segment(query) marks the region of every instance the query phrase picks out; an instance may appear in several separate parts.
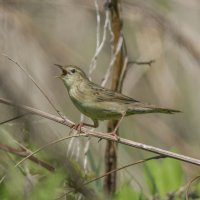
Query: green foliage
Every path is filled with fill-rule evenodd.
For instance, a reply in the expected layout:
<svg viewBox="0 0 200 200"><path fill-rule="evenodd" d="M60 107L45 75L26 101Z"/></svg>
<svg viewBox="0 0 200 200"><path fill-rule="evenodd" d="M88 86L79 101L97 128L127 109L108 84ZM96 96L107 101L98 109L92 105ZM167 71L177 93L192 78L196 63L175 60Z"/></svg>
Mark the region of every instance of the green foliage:
<svg viewBox="0 0 200 200"><path fill-rule="evenodd" d="M200 178L199 176L198 180L193 183L194 184L196 185L196 189L199 194L200 194Z"/></svg>
<svg viewBox="0 0 200 200"><path fill-rule="evenodd" d="M25 164L25 167L21 167L15 168L12 167L8 168L5 174L5 178L2 181L0 185L0 199L3 200L7 200L14 199L18 200L25 199L29 200L28 199L32 200L39 199L49 200L54 199L60 194L57 192L63 188L63 183L66 176L64 173L58 170L54 173L47 172L46 169L42 171L40 166L36 165L32 163L28 164L30 165ZM32 170L32 166L36 167L37 166L38 170L41 173L36 173L36 169L35 168L35 173L33 173L26 167L29 166Z"/></svg>
<svg viewBox="0 0 200 200"><path fill-rule="evenodd" d="M144 197L142 193L135 191L134 188L130 188L132 187L128 184L125 184L124 186L120 188L120 190L117 195L116 199L119 200L128 200L132 199L137 200L144 200L148 199Z"/></svg>
<svg viewBox="0 0 200 200"><path fill-rule="evenodd" d="M58 193L58 191L60 187L63 182L65 176L63 172L59 171L55 172L57 173L49 173L48 176L47 176L41 180L40 181L34 189L31 195L30 200L39 200L37 199L48 200L55 199L57 197Z"/></svg>
<svg viewBox="0 0 200 200"><path fill-rule="evenodd" d="M18 169L12 168L10 168L8 173L5 177L3 181L0 185L0 199L7 200L14 199L18 200L23 199L23 180L23 175Z"/></svg>
<svg viewBox="0 0 200 200"><path fill-rule="evenodd" d="M190 186L189 190L188 191L189 196L192 196L197 198L195 199L200 199L200 176L195 177L197 178Z"/></svg>
<svg viewBox="0 0 200 200"><path fill-rule="evenodd" d="M162 199L169 198L167 195L172 194L174 200L179 200L184 198L185 193L181 193L181 197L180 198L178 194L175 193L185 184L184 179L185 181L183 172L179 161L172 159L164 158L166 159L160 160L153 160L145 163L144 172L145 179L148 187L152 196L156 199ZM120 190L117 195L116 199L119 200L127 200L131 199L138 200L144 200L148 199L144 194L143 192L137 191L128 184L125 184L124 186L120 188Z"/></svg>
<svg viewBox="0 0 200 200"><path fill-rule="evenodd" d="M167 158L162 160L156 161L154 160L146 163L145 166L145 177L149 188L152 195L154 195L158 194L162 197L166 196L167 193L176 191L177 190L184 184L184 175L179 161L173 159L169 159Z"/></svg>

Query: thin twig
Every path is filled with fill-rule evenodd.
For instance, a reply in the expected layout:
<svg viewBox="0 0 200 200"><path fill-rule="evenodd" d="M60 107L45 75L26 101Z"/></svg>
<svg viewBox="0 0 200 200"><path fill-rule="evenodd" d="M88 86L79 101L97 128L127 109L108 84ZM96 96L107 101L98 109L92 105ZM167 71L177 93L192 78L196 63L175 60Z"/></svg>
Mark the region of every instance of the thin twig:
<svg viewBox="0 0 200 200"><path fill-rule="evenodd" d="M116 46L116 49L113 56L112 57L110 62L109 67L108 67L104 77L101 83L101 87L102 86L104 87L110 76L112 68L116 60L117 56L121 50L121 49L123 42L123 38L124 37L120 36Z"/></svg>
<svg viewBox="0 0 200 200"><path fill-rule="evenodd" d="M91 61L91 63L89 67L89 73L91 74L95 68L96 64L96 62L97 58L103 47L105 43L106 39L107 32L107 28L109 23L109 10L107 10L106 13L106 17L104 25L103 37L101 42L98 48L97 48L95 53Z"/></svg>
<svg viewBox="0 0 200 200"><path fill-rule="evenodd" d="M104 174L89 181L88 181L85 183L83 184L85 185L89 184L106 176L108 176L108 175L121 170L127 168L131 166L133 166L137 164L144 163L144 162L156 159L166 158L166 156L160 155L158 156L156 156L141 160L137 161L133 163L128 164L121 167L108 172Z"/></svg>
<svg viewBox="0 0 200 200"><path fill-rule="evenodd" d="M97 29L96 36L96 48L95 53L91 61L89 68L89 74L91 75L94 70L95 70L97 62L95 61L97 61L97 57L100 52L102 49L101 47L99 50L99 48L101 44L102 48L105 42L106 35L107 23L107 19L106 17L104 28L103 38L102 41L103 43L100 44L100 20L101 22L99 7L97 0L94 0L95 7L96 11ZM89 77L90 79L92 78L90 77Z"/></svg>
<svg viewBox="0 0 200 200"><path fill-rule="evenodd" d="M72 135L62 138L61 138L57 140L53 140L53 141L46 144L34 151L25 157L14 166L16 167L22 164L23 162L39 152L44 149L52 145L68 139L69 139L82 136L87 136L87 134L85 133L81 134L76 134Z"/></svg>
<svg viewBox="0 0 200 200"><path fill-rule="evenodd" d="M139 164L152 160L157 159L165 158L167 156L155 156L153 157L152 157L145 159L137 161L133 163L128 164L116 169L110 171L102 175L95 178L84 183L83 184L83 185L87 185L104 177L109 175L113 173L129 167ZM56 199L56 200L59 199L72 192L76 192L73 190L71 190L63 194L57 198Z"/></svg>
<svg viewBox="0 0 200 200"><path fill-rule="evenodd" d="M83 166L85 171L85 173L87 173L88 159L88 153L90 145L90 139L92 138L88 137L88 139L85 145L84 152L84 162Z"/></svg>
<svg viewBox="0 0 200 200"><path fill-rule="evenodd" d="M101 20L99 7L98 2L97 0L94 0L94 2L96 13L96 21L97 25L96 32L96 46L95 55L100 45L100 32ZM83 165L85 173L85 174L87 173L88 157L87 153L88 153L90 146L90 139L88 136L88 139L83 150L84 154ZM92 80L91 75L91 73L95 70L97 63L97 56L95 60L92 59L91 62L89 69L89 79ZM79 154L80 150L80 146L81 145L77 144L78 149L77 150L77 155ZM85 115L81 114L81 122L84 121L84 116ZM78 143L80 143L79 139L77 142ZM106 24L106 19L105 22ZM105 33L106 35L106 32Z"/></svg>
<svg viewBox="0 0 200 200"><path fill-rule="evenodd" d="M119 90L122 91L122 89L125 77L127 72L128 66L128 56L126 56L128 55L124 56L124 60L123 63L124 61L123 65L122 70L119 81L120 85L119 83ZM124 42L125 44L125 41Z"/></svg>
<svg viewBox="0 0 200 200"><path fill-rule="evenodd" d="M94 0L94 3L96 11L96 18L97 24L97 28L96 32L97 30L96 35L96 50L97 50L100 44L100 25L101 19L100 15L99 6L97 0Z"/></svg>
<svg viewBox="0 0 200 200"><path fill-rule="evenodd" d="M124 60L124 63L122 75L121 74L120 80L122 84L121 85L122 88L124 80L126 77L127 73L130 68L130 66L135 64L138 65L147 65L151 66L153 62L154 64L155 60L143 61L128 61L128 57L126 56ZM125 54L126 52L126 51L125 49ZM126 45L125 48L126 49ZM125 42L124 43L125 45Z"/></svg>
<svg viewBox="0 0 200 200"><path fill-rule="evenodd" d="M103 38L101 44L100 43L100 20L101 22L99 7L97 0L94 0L94 3L96 11L97 30L96 31L96 47L94 55L91 60L89 68L89 74L90 76L94 70L95 70L97 62L95 61L97 61L97 57L100 52L101 52L102 48L99 48L100 46L103 47L103 46L105 42L107 30L107 15L106 17L104 27ZM90 81L91 79L91 77L89 76Z"/></svg>
<svg viewBox="0 0 200 200"><path fill-rule="evenodd" d="M191 184L199 179L200 179L200 176L196 176L198 177L193 178L189 183L186 190L186 200L189 200L189 193L188 195Z"/></svg>
<svg viewBox="0 0 200 200"><path fill-rule="evenodd" d="M55 111L59 114L59 116L63 118L64 120L64 118L60 112L55 106L48 96L45 92L38 84L31 75L27 72L25 68L21 66L18 62L11 58L7 55L6 54L2 54L2 56L6 57L7 59L11 61L15 64L24 72L27 77L28 75L28 77L35 85L37 87L47 100Z"/></svg>
<svg viewBox="0 0 200 200"><path fill-rule="evenodd" d="M139 10L145 18L145 20L156 22L156 23L162 31L163 31L174 39L175 43L176 42L184 48L182 49L186 49L189 54L200 64L200 52L198 46L185 34L179 30L179 29L176 25L176 23L174 23L165 16L156 11L151 7L147 5L144 1L124 1L124 6L128 7L129 9L131 6L131 10L135 8L133 7L136 7L137 11Z"/></svg>
<svg viewBox="0 0 200 200"><path fill-rule="evenodd" d="M119 137L118 141L115 137L105 133L87 129L88 128L82 127L81 129L82 135L79 136L91 136L116 142L120 144L122 144L140 149L158 154L172 158L182 161L199 166L200 166L200 160L191 157L176 153L172 152L159 148L141 143ZM75 123L66 118L65 120L62 118L45 112L28 106L22 105L17 105L8 100L1 98L0 99L0 103L3 103L9 105L18 107L26 111L30 112L34 114L59 123L67 126L71 128ZM71 136L74 137L76 136Z"/></svg>
<svg viewBox="0 0 200 200"><path fill-rule="evenodd" d="M17 116L13 117L2 122L0 122L0 125L2 125L9 122L16 120L25 116L29 114L30 113L23 113L25 114L21 114Z"/></svg>
<svg viewBox="0 0 200 200"><path fill-rule="evenodd" d="M147 61L130 61L129 60L128 65L138 64L136 65L147 65L151 66L153 62L154 64L155 62L155 60L151 60Z"/></svg>
<svg viewBox="0 0 200 200"><path fill-rule="evenodd" d="M77 134L69 136L56 140L53 141L46 144L39 148L35 151L30 153L30 154L25 157L13 167L16 167L14 168L19 167L20 163L21 164L28 159L32 160L32 158L36 158L33 156L42 150L54 144L61 142L61 141L69 139L73 137L86 136L88 135L85 133L83 134ZM5 179L6 175L5 175L1 178L0 183ZM52 170L50 167L49 169L50 171L54 171L55 170L52 166ZM33 159L33 161L36 161L36 159ZM45 166L47 169L47 166L44 165L43 167ZM91 199L95 199L93 198L88 198ZM11 152L13 150L12 148ZM17 151L18 153L18 150Z"/></svg>

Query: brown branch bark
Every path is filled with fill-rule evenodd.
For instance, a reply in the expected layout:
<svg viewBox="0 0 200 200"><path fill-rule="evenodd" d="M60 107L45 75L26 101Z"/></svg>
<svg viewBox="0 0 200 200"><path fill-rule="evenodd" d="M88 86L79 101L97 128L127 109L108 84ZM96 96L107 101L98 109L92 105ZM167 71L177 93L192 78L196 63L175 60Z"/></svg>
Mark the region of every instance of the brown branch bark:
<svg viewBox="0 0 200 200"><path fill-rule="evenodd" d="M115 170L117 169L117 143L116 143L112 141L108 141L106 145L105 154L105 173L107 173L111 171L113 171L114 172L109 174L105 177L104 182L104 188L105 192L109 195L111 195L115 194L116 190L117 178L117 174ZM118 0L110 0L112 1L107 1L105 7L110 10L111 18L111 26L114 37L111 45L113 46L113 51L116 52L117 50L118 43L121 36L121 22L118 5ZM112 90L119 91L120 93L120 78L123 66L123 57L122 46L119 51L116 55L114 65L113 63L112 82L112 87L111 85ZM113 130L116 125L118 121L109 121L108 126L108 132L114 131Z"/></svg>
<svg viewBox="0 0 200 200"><path fill-rule="evenodd" d="M26 151L26 149L20 148L21 149L11 147L7 145L3 144L0 144L0 150L4 150L3 151L11 153L17 155L21 157L25 157L24 158L30 155L31 153ZM55 168L48 163L35 157L36 156L31 155L28 159L37 164L48 170L53 172L54 170L55 172Z"/></svg>

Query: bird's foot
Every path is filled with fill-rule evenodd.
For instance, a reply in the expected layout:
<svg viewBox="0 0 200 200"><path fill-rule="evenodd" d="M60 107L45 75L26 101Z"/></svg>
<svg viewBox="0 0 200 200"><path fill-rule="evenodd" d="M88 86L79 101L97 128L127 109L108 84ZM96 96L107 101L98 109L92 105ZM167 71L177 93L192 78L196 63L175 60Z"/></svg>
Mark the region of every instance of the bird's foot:
<svg viewBox="0 0 200 200"><path fill-rule="evenodd" d="M115 130L111 132L106 133L108 134L112 136L113 136L116 141L119 141L119 136L117 135ZM101 137L98 141L98 144L102 139Z"/></svg>
<svg viewBox="0 0 200 200"><path fill-rule="evenodd" d="M77 130L80 135L81 131L81 128L85 125L81 122L76 124L75 124L71 126L71 129L73 129Z"/></svg>
<svg viewBox="0 0 200 200"><path fill-rule="evenodd" d="M101 137L98 141L98 144L102 139Z"/></svg>
<svg viewBox="0 0 200 200"><path fill-rule="evenodd" d="M119 137L116 133L116 130L113 131L109 133L109 134L114 137L116 141L119 141Z"/></svg>

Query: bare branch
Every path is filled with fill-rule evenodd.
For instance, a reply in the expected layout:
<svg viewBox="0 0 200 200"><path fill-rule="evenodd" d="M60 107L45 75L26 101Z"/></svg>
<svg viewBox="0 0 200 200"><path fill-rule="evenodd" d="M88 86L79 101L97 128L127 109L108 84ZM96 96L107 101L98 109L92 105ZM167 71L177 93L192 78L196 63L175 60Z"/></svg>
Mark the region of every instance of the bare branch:
<svg viewBox="0 0 200 200"><path fill-rule="evenodd" d="M97 25L96 40L96 49L99 47L100 43L100 24L101 20L99 6L97 0L94 0L94 3L96 11L96 15Z"/></svg>
<svg viewBox="0 0 200 200"><path fill-rule="evenodd" d="M109 16L110 14L108 10L106 12L106 16L104 26L103 37L101 42L96 50L94 55L91 61L89 68L89 74L91 74L94 70L96 66L96 61L99 54L104 46L106 39L107 32L107 28L109 24L109 19L110 21Z"/></svg>
<svg viewBox="0 0 200 200"><path fill-rule="evenodd" d="M162 155L160 156L156 156L141 160L137 161L133 163L128 164L119 168L115 169L104 174L89 181L88 181L85 183L83 184L85 185L89 184L106 176L108 176L108 175L121 170L127 168L131 166L133 166L137 164L144 163L144 162L156 159L166 158L166 156L162 156Z"/></svg>
<svg viewBox="0 0 200 200"><path fill-rule="evenodd" d="M54 171L55 171L54 167L49 164L48 163L44 161L39 159L32 155L30 155L31 153L26 151L24 148L19 148L21 149L14 148L4 144L0 144L0 149L7 152L12 153L19 156L24 157L26 158L27 156L29 160L33 161L33 162L38 164L48 170L53 172Z"/></svg>
<svg viewBox="0 0 200 200"><path fill-rule="evenodd" d="M11 61L19 67L28 77L35 85L40 91L44 96L50 104L52 107L60 116L61 117L64 119L64 118L60 112L58 109L57 111L57 109L53 103L45 92L38 84L30 74L26 71L24 67L21 66L18 62L11 58L7 55L6 54L2 54L2 56L6 57L7 59Z"/></svg>
<svg viewBox="0 0 200 200"><path fill-rule="evenodd" d="M112 57L110 62L109 67L108 67L104 77L101 83L101 87L102 86L104 87L110 76L112 68L115 63L116 59L118 55L121 50L121 49L123 42L123 37L121 37L123 36L119 37L119 39L117 43L116 49Z"/></svg>
<svg viewBox="0 0 200 200"><path fill-rule="evenodd" d="M65 140L77 137L83 136L87 136L87 134L85 133L81 134L76 134L62 138L61 138L57 140L53 140L53 141L46 144L36 150L25 157L15 165L15 167L19 166L21 164L26 160L30 158L34 155L41 151L42 150L52 145L62 141Z"/></svg>
<svg viewBox="0 0 200 200"><path fill-rule="evenodd" d="M148 6L142 1L134 1L128 2L130 1L124 1L125 4L124 5L129 7L129 9L131 5L133 9L135 6L137 10L138 9L141 11L142 15L146 17L145 19L148 20L153 20L159 27L162 30L174 39L174 41L178 43L180 45L185 49L186 49L191 56L199 63L200 63L200 52L198 48L197 43L195 44L191 39L181 32L173 22L163 15L155 11L152 7Z"/></svg>
<svg viewBox="0 0 200 200"><path fill-rule="evenodd" d="M90 130L82 126L81 130L82 134L79 135L82 136L91 136L116 142L120 144L122 144L140 149L158 154L168 157L176 159L182 161L199 166L200 166L200 159L196 159L191 157L176 153L172 152L159 148L141 143L119 137L118 141L115 137L114 137L108 134L92 130ZM64 119L60 117L53 115L37 109L23 105L17 105L8 100L1 98L0 99L0 103L2 103L20 108L26 111L30 112L34 114L51 120L67 126L71 128L75 123L66 118ZM76 136L71 136L74 137Z"/></svg>
<svg viewBox="0 0 200 200"><path fill-rule="evenodd" d="M142 62L138 61L130 61L129 60L128 65L138 64L136 65L147 65L151 66L153 62L154 64L155 62L155 60L150 60L148 61L140 61Z"/></svg>
<svg viewBox="0 0 200 200"><path fill-rule="evenodd" d="M29 114L30 113L23 113L25 114L21 114L17 116L13 117L2 122L0 122L0 125L2 125L9 122L19 119Z"/></svg>

